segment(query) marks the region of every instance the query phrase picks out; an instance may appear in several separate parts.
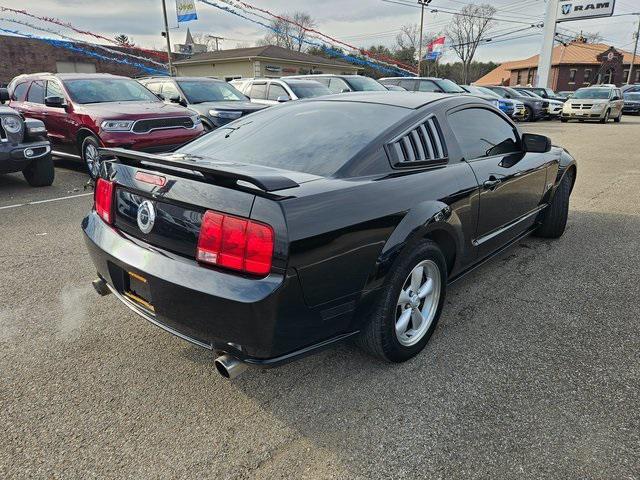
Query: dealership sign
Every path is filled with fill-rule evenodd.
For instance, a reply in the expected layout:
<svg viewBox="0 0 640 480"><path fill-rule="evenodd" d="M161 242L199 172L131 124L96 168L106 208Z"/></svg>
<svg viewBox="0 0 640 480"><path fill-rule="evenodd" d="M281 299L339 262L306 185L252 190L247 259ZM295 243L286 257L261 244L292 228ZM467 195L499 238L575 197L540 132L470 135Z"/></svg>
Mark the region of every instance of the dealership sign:
<svg viewBox="0 0 640 480"><path fill-rule="evenodd" d="M615 0L604 1L586 0L573 0L569 1L560 1L558 7L557 22L581 20L598 17L605 17L612 16L614 11Z"/></svg>
<svg viewBox="0 0 640 480"><path fill-rule="evenodd" d="M188 21L197 20L197 13L196 9L195 0L176 0L177 19L179 23Z"/></svg>

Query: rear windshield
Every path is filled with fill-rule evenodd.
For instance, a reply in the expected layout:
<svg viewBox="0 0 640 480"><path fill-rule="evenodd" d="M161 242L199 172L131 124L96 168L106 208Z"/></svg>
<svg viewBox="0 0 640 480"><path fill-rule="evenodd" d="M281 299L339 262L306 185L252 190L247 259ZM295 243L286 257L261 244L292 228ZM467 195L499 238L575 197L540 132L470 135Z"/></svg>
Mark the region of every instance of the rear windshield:
<svg viewBox="0 0 640 480"><path fill-rule="evenodd" d="M296 171L323 176L331 176L385 130L407 115L408 110L401 107L366 103L321 101L299 101L269 108L232 122L182 147L178 152L196 155L226 162L238 162Z"/></svg>
<svg viewBox="0 0 640 480"><path fill-rule="evenodd" d="M353 90L358 91L385 91L387 90L382 84L375 80L371 78L363 76L354 76L352 77L348 77L347 79Z"/></svg>
<svg viewBox="0 0 640 480"><path fill-rule="evenodd" d="M127 79L89 79L65 80L64 83L73 101L79 104L119 102L136 101L147 101L160 102L159 98L135 80Z"/></svg>
<svg viewBox="0 0 640 480"><path fill-rule="evenodd" d="M226 82L208 81L179 81L178 83L186 96L189 104L197 104L206 102L227 101L247 101L247 98L234 87Z"/></svg>

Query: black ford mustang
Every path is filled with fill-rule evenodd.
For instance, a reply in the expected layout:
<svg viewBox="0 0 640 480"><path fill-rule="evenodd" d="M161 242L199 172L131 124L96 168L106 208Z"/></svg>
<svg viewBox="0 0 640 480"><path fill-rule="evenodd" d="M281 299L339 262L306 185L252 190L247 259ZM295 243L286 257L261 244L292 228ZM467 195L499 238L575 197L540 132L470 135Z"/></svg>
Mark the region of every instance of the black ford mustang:
<svg viewBox="0 0 640 480"><path fill-rule="evenodd" d="M547 137L521 133L508 117L475 97L409 92L374 92L324 97L277 106L236 120L168 155L154 155L117 149L109 150L96 186L94 210L82 221L86 242L99 276L93 283L100 294L114 293L129 308L153 323L185 339L217 352L216 365L221 373L231 378L248 366L275 366L353 336L367 350L388 361L405 361L422 350L434 330L443 306L447 284L528 233L559 238L566 226L569 198L576 176L576 162L563 148L552 147Z"/></svg>

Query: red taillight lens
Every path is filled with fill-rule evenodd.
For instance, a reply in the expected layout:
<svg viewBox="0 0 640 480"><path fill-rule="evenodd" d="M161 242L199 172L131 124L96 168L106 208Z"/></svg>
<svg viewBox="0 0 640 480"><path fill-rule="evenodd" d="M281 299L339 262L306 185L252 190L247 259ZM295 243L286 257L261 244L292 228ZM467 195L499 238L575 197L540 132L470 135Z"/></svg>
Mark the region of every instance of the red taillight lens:
<svg viewBox="0 0 640 480"><path fill-rule="evenodd" d="M112 210L114 183L106 180L102 178L98 178L95 188L95 209L98 215L108 224L112 224L113 220Z"/></svg>
<svg viewBox="0 0 640 480"><path fill-rule="evenodd" d="M273 230L270 226L250 220L240 218L211 211L207 211L203 217L199 237L196 258L201 262L258 275L267 275L271 269L274 244Z"/></svg>

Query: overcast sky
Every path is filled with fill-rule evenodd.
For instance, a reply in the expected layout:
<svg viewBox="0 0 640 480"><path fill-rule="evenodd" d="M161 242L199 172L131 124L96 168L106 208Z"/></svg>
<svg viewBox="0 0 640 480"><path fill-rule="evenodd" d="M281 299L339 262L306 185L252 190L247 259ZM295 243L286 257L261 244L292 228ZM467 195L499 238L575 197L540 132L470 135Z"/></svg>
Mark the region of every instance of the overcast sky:
<svg viewBox="0 0 640 480"><path fill-rule="evenodd" d="M419 9L379 0L251 0L247 3L279 13L299 10L307 12L316 20L318 30L354 45L367 47L373 44L393 45L395 37L402 24L419 23ZM77 27L99 33L109 37L122 33L129 35L140 46L162 48L163 40L159 33L163 30L161 0L21 0L18 7L13 0L0 0L0 5L23 9L40 16L55 17L72 23ZM222 43L223 48L252 45L266 34L265 28L197 1L199 20L178 26L176 21L175 0L167 0L172 38L175 44L183 42L187 25L194 33L203 32L227 38ZM503 19L491 29L498 34L527 27L527 22L537 23L542 21L546 2L542 0L484 0L499 10L495 17ZM637 16L623 16L560 24L563 29L568 28L574 31L598 32L605 38L605 42L624 49L632 49ZM540 34L512 40L504 40L510 37L535 34L541 29L531 29L502 37L480 47L476 59L500 61L523 58L539 52L542 39ZM451 13L429 13L425 14L425 32L441 32L451 18ZM470 0L433 0L429 8L458 10L466 4L483 2ZM640 0L616 0L616 14L640 11ZM53 35L36 31L1 20L0 28L17 29L57 38ZM0 17L38 22L20 15L0 12ZM49 27L81 39L81 36L62 27L47 25ZM455 60L455 55L448 51L442 61Z"/></svg>

